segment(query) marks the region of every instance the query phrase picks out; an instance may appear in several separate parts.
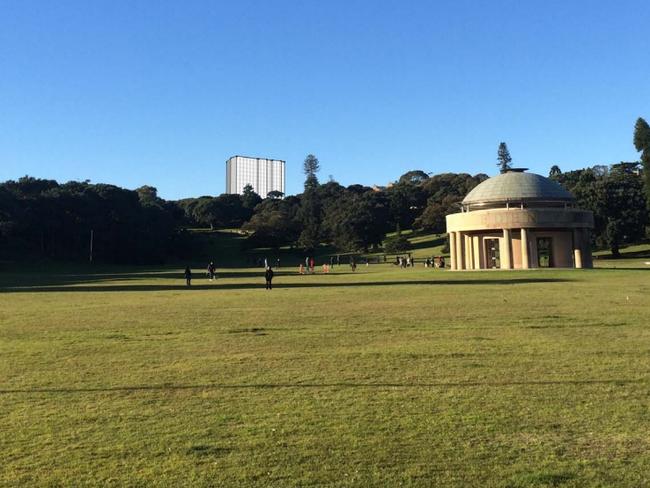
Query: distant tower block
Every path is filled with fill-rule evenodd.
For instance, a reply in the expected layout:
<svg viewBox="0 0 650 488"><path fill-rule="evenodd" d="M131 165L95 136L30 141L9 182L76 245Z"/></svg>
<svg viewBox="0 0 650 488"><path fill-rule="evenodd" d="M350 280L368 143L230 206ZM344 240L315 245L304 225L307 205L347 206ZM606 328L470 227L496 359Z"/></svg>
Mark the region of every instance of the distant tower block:
<svg viewBox="0 0 650 488"><path fill-rule="evenodd" d="M267 197L268 193L274 191L285 193L285 161L281 160L240 156L237 155L230 158L226 161L226 193L231 194L242 194L245 186L249 184L253 187L254 191L263 198Z"/></svg>

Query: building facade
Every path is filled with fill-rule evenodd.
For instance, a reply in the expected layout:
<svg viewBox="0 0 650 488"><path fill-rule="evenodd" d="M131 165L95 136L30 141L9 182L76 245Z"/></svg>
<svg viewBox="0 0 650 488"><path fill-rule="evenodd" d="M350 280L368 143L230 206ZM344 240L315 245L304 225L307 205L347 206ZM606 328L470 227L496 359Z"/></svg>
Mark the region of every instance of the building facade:
<svg viewBox="0 0 650 488"><path fill-rule="evenodd" d="M285 161L265 158L258 158L242 156L233 156L226 161L226 193L231 194L242 194L244 188L248 183L252 186L255 192L263 198L267 196L269 192L274 191L285 193Z"/></svg>
<svg viewBox="0 0 650 488"><path fill-rule="evenodd" d="M461 203L461 212L448 215L446 221L450 244L451 268L455 270L494 269L521 269L555 267L591 268L592 264L590 244L590 230L594 225L592 212L577 208L572 194L550 179L517 168L489 179L476 186Z"/></svg>

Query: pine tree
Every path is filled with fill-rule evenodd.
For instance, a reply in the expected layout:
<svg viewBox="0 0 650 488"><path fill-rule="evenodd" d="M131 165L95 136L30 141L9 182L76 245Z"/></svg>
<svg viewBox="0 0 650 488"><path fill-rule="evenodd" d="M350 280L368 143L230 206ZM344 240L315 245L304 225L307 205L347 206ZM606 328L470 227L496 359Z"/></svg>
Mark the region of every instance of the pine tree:
<svg viewBox="0 0 650 488"><path fill-rule="evenodd" d="M641 162L643 167L647 200L649 207L650 205L650 127L646 121L642 118L638 118L635 125L634 138L633 140L636 150L641 152Z"/></svg>
<svg viewBox="0 0 650 488"><path fill-rule="evenodd" d="M317 157L312 154L308 154L304 161L303 167L303 171L306 177L305 184L305 190L310 189L316 188L319 183L316 174L320 169L320 165Z"/></svg>
<svg viewBox="0 0 650 488"><path fill-rule="evenodd" d="M506 173L511 167L511 163L512 159L510 155L509 151L505 142L500 142L498 149L498 154L497 158L498 162L497 164L500 168L501 173Z"/></svg>

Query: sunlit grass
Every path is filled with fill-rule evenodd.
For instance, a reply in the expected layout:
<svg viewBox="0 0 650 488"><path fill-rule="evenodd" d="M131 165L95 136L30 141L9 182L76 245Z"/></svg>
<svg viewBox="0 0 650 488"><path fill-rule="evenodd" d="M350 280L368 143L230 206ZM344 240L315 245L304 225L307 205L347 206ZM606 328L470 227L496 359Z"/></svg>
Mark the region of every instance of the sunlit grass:
<svg viewBox="0 0 650 488"><path fill-rule="evenodd" d="M650 484L650 298L650 272L643 270L560 270L464 273L370 265L353 274L344 265L328 275L297 276L293 268L277 274L274 291L264 291L261 269L220 270L220 279L210 283L197 268L193 289L184 289L181 270L105 270L96 276L80 273L4 273L0 277L0 485L128 485L207 486L222 485L323 486L641 486Z"/></svg>

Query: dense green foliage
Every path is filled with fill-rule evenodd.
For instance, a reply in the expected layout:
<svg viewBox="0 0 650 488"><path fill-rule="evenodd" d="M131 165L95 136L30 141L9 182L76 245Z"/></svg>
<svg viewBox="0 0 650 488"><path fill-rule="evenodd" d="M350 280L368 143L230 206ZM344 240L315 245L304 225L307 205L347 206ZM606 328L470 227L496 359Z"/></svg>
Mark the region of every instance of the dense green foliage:
<svg viewBox="0 0 650 488"><path fill-rule="evenodd" d="M64 184L27 177L0 184L0 250L7 257L38 257L79 260L89 256L91 230L94 236L93 257L100 261L130 263L159 262L185 256L191 248L184 230L189 227L240 228L248 234L245 246L249 248L265 248L296 247L312 253L326 243L340 252L366 252L380 248L388 231L396 228L414 229L437 234L445 232L445 216L454 212L465 195L489 176L448 173L431 175L421 170L410 170L386 188L371 188L358 184L344 187L331 178L324 185L318 182L320 163L316 156L308 154L303 165L305 180L304 193L286 198L279 192L272 192L263 199L247 184L242 195L203 196L170 203L160 199L154 187L144 186L134 191L107 185L73 182ZM641 163L619 163L610 167L601 165L565 173L556 164L551 167L550 176L574 194L580 207L593 211L595 219L594 242L599 247L609 247L614 255L618 255L620 246L643 238L646 233L650 185L650 128L643 118L636 121L633 141L636 149L641 152ZM498 150L499 167L505 172L512 161L506 144L502 141ZM390 251L401 248L405 243L393 238L385 243Z"/></svg>
<svg viewBox="0 0 650 488"><path fill-rule="evenodd" d="M10 181L0 184L0 249L4 257L44 257L52 259L90 259L90 244L91 230L93 237L93 260L126 263L162 262L167 258L183 252L186 242L178 224L182 219L182 211L174 204L158 198L154 187L144 187L133 191L106 184L91 184L87 182L72 182L60 184L54 181L25 177L15 181Z"/></svg>
<svg viewBox="0 0 650 488"><path fill-rule="evenodd" d="M636 150L641 152L641 163L643 167L645 177L646 189L646 195L648 203L650 204L650 127L646 121L642 118L638 118L635 125L633 141Z"/></svg>
<svg viewBox="0 0 650 488"><path fill-rule="evenodd" d="M644 237L648 214L644 184L639 165L635 163L620 163L608 169L601 166L562 173L555 173L550 176L574 194L580 207L592 210L595 218L595 228L592 234L597 247L608 247L616 257L621 245L634 242Z"/></svg>

